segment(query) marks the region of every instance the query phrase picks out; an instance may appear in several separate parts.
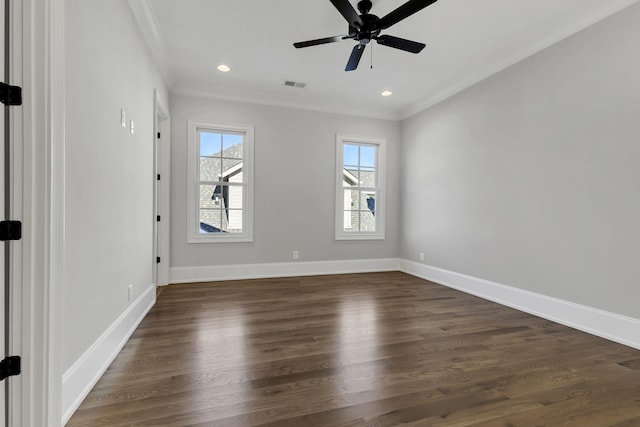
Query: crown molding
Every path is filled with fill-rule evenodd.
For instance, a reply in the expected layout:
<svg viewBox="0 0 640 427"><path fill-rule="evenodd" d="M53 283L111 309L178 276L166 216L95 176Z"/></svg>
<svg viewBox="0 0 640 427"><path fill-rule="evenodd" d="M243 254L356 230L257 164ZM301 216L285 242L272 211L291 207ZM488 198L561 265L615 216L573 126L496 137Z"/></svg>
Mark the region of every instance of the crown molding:
<svg viewBox="0 0 640 427"><path fill-rule="evenodd" d="M298 109L351 116L396 121L401 119L398 112L391 110L373 109L364 105L358 105L354 103L346 104L338 100L323 99L315 97L304 97L281 93L254 90L250 89L241 89L210 85L181 82L173 86L170 91L172 95L178 95L262 105Z"/></svg>
<svg viewBox="0 0 640 427"><path fill-rule="evenodd" d="M149 0L127 0L143 37L146 42L164 80L167 83L173 81L173 74L166 54L165 41L160 29L153 6Z"/></svg>
<svg viewBox="0 0 640 427"><path fill-rule="evenodd" d="M400 113L400 119L405 120L447 99L517 63L522 61L563 40L631 6L640 0L620 0L604 2L601 9L578 19L570 25L554 33L549 34L545 37L532 45L527 43L515 43L509 47L509 52L501 52L488 58L482 63L474 67L474 72L463 79L454 83L442 90L417 102L408 104Z"/></svg>

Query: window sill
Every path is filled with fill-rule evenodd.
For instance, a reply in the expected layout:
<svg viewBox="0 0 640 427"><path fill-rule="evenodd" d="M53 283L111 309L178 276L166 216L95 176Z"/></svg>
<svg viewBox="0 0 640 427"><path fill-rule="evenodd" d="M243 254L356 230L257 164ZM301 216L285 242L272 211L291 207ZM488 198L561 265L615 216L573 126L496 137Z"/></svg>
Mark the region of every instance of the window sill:
<svg viewBox="0 0 640 427"><path fill-rule="evenodd" d="M362 233L343 233L335 235L335 241L347 241L370 240L385 240L384 234L378 233L372 233L368 234Z"/></svg>
<svg viewBox="0 0 640 427"><path fill-rule="evenodd" d="M233 243L249 243L253 242L253 237L249 235L223 235L211 236L206 235L202 236L190 236L187 242L189 244L200 244Z"/></svg>

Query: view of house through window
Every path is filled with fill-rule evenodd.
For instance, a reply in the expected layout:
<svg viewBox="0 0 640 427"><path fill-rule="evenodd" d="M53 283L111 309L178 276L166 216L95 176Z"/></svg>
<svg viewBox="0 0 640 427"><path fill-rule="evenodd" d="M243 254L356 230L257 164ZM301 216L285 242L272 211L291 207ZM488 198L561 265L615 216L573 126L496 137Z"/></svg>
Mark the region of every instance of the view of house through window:
<svg viewBox="0 0 640 427"><path fill-rule="evenodd" d="M217 132L199 129L198 135L200 159L199 174L199 222L200 233L243 233L243 191L244 187L243 174L243 154L244 134L237 132Z"/></svg>
<svg viewBox="0 0 640 427"><path fill-rule="evenodd" d="M377 155L377 146L361 144L345 143L343 147L343 181L344 203L344 231L355 231L376 232L375 212L377 179L376 173Z"/></svg>
<svg viewBox="0 0 640 427"><path fill-rule="evenodd" d="M189 178L188 211L189 243L246 242L252 241L253 207L253 147L254 129L252 125L217 124L188 120L188 149L189 157L188 174Z"/></svg>
<svg viewBox="0 0 640 427"><path fill-rule="evenodd" d="M382 217L383 209L382 197L383 175L381 168L383 164L384 150L384 140L380 139L338 135L338 142L337 152L339 176L337 178L336 211L336 239L349 239L384 238L383 230L384 222Z"/></svg>

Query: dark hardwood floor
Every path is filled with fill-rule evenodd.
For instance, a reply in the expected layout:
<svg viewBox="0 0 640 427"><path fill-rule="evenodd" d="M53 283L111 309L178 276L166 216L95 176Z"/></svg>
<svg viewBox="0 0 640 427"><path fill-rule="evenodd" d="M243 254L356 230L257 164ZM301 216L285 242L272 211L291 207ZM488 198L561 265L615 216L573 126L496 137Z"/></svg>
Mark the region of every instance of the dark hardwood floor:
<svg viewBox="0 0 640 427"><path fill-rule="evenodd" d="M168 286L162 290L153 309L67 425L71 426L294 426L307 427L396 426L640 426L640 355L639 351L398 272L241 281Z"/></svg>

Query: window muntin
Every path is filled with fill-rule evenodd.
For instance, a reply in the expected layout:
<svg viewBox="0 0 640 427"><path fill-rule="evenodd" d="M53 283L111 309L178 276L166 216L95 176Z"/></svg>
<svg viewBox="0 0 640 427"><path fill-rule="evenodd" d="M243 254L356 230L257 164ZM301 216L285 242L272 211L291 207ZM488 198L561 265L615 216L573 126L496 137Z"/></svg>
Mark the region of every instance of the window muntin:
<svg viewBox="0 0 640 427"><path fill-rule="evenodd" d="M189 121L189 146L191 171L190 194L194 194L190 201L189 242L252 241L252 206L253 126L218 125Z"/></svg>
<svg viewBox="0 0 640 427"><path fill-rule="evenodd" d="M384 158L385 148L383 139L337 135L337 149L336 222L336 239L342 240L359 239L384 239L384 210L382 185L384 181Z"/></svg>

